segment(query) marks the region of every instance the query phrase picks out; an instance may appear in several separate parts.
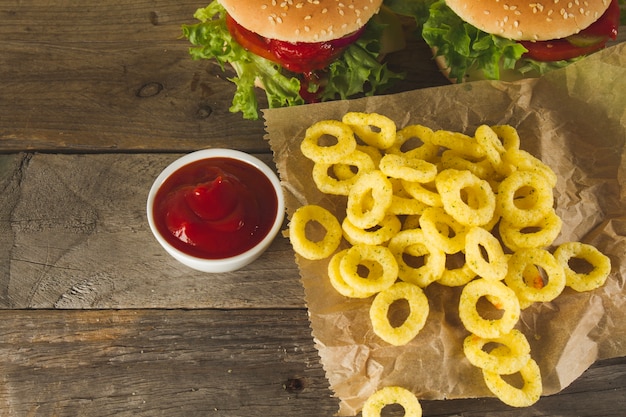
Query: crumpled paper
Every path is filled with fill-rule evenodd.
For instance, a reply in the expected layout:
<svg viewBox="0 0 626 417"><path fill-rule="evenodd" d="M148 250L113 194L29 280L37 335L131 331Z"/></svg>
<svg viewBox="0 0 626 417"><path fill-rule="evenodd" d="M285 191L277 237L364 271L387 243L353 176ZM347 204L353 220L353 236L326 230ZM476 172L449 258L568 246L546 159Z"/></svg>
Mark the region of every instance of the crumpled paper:
<svg viewBox="0 0 626 417"><path fill-rule="evenodd" d="M339 119L348 111L377 112L392 118L399 128L411 123L472 134L480 124L509 124L517 128L521 137L521 147L544 161L557 173L559 180L555 190L556 208L564 223L561 234L556 243L573 240L591 243L612 259L612 273L603 288L587 293L577 293L567 288L554 302L537 304L523 311L518 327L525 333L531 344L531 354L541 368L545 395L559 392L577 378L596 360L626 355L626 298L624 294L626 263L622 261L626 248L626 149L626 44L619 44L544 77L511 83L484 81L412 91L398 94L264 111L266 132L285 191L288 216L303 204L319 204L335 212L342 220L345 212L345 198L325 195L317 191L311 177L312 163L301 155L299 146L307 127L321 119ZM412 342L402 347L389 346L372 333L368 313L371 299L359 300L342 297L331 287L326 273L327 261L309 261L295 256L300 269L314 339L331 388L340 401L339 415L356 415L369 395L382 386L399 385L411 390L421 399L467 398L492 396L483 382L481 372L464 358L461 342L467 334L459 320L457 306L460 289L431 284L425 291L429 299L430 311L426 326Z"/></svg>

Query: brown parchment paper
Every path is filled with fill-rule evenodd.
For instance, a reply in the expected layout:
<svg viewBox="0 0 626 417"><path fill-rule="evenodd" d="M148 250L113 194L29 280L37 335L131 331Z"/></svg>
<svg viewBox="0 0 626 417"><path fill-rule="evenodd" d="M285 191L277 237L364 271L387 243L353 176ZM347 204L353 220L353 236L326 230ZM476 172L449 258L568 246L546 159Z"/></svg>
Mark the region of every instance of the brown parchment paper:
<svg viewBox="0 0 626 417"><path fill-rule="evenodd" d="M345 210L345 198L327 196L318 192L311 179L312 163L300 154L299 145L308 126L321 119L339 119L348 111L378 112L392 118L400 129L410 123L418 123L432 128L459 131L471 135L480 124L512 124L521 135L521 147L540 158L554 169L559 179L555 194L557 212L565 222L557 243L572 240L592 243L611 258L612 272L604 287L589 293L576 293L567 288L554 302L534 305L523 311L518 327L526 334L531 344L531 354L541 367L545 396L560 391L578 377L596 360L626 355L626 309L624 292L626 265L622 259L626 249L626 172L626 44L620 44L542 78L510 83L485 81L426 89L391 95L264 111L266 131L286 193L288 216L303 204L319 204L335 212L342 221ZM467 398L492 396L485 386L480 371L469 364L462 353L462 340L467 334L458 318L457 302L461 290L432 284L425 289L430 305L430 312L425 329L407 346L392 347L376 337L371 330L368 313L371 299L360 300L343 298L330 285L326 272L327 261L308 261L297 257L314 339L332 390L340 401L339 415L356 415L367 397L382 386L399 385L410 389L421 399Z"/></svg>

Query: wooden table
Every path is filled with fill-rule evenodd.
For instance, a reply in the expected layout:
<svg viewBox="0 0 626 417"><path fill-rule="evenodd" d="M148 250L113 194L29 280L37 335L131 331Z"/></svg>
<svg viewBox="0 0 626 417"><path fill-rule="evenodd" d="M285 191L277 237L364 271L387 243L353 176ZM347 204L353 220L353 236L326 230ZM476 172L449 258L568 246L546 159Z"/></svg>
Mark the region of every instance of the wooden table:
<svg viewBox="0 0 626 417"><path fill-rule="evenodd" d="M187 53L188 42L180 38L180 25L193 22L192 15L202 2L161 0L127 2L122 0L84 1L5 0L0 2L0 315L0 416L331 416L337 411L338 401L333 398L311 338L299 275L289 243L280 236L258 262L236 273L209 275L192 271L167 256L150 234L145 217L145 199L151 182L165 165L184 153L206 147L227 147L242 150L273 162L261 121L246 121L228 111L233 88L215 63L191 61ZM543 398L531 409L512 409L493 399L423 401L424 416L622 416L626 407L626 357L597 362L561 394ZM391 66L408 71L407 80L397 86L396 91L447 84L431 60L426 45L415 40L410 53L391 57Z"/></svg>

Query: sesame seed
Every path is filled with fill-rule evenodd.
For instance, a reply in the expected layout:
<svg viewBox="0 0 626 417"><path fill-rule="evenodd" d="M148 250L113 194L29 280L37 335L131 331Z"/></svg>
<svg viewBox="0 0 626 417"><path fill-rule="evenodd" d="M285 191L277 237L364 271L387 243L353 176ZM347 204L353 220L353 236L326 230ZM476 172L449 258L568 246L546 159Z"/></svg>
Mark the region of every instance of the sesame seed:
<svg viewBox="0 0 626 417"><path fill-rule="evenodd" d="M304 26L304 28L305 32L309 32L310 31L310 27L308 26Z"/></svg>
<svg viewBox="0 0 626 417"><path fill-rule="evenodd" d="M304 17L304 20L308 20L312 19L312 16L310 15L308 15Z"/></svg>

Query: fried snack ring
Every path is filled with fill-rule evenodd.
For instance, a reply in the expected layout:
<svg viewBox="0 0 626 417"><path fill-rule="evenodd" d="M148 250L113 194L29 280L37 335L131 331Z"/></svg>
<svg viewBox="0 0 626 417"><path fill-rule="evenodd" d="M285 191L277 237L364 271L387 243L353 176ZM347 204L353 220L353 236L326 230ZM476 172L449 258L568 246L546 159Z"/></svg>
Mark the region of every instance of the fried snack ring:
<svg viewBox="0 0 626 417"><path fill-rule="evenodd" d="M505 152L510 150L519 149L520 147L520 139L519 135L517 131L513 126L507 125L495 125L490 127L496 134L500 140L505 151Z"/></svg>
<svg viewBox="0 0 626 417"><path fill-rule="evenodd" d="M553 188L557 185L557 175L550 167L534 156L526 151L519 149L508 149L506 153L503 156L504 161L519 170L535 172L545 177L548 185Z"/></svg>
<svg viewBox="0 0 626 417"><path fill-rule="evenodd" d="M362 417L380 417L382 411L385 406L393 404L398 404L404 408L404 417L422 417L422 411L421 405L414 394L407 389L397 386L389 386L378 390L367 399L362 409Z"/></svg>
<svg viewBox="0 0 626 417"><path fill-rule="evenodd" d="M348 250L349 249L345 249L332 256L328 265L328 273L330 282L334 289L340 294L346 297L353 298L367 298L375 294L374 292L365 292L359 291L348 285L343 278L339 268L341 260ZM368 268L368 276L379 276L382 272L382 268L379 264L372 262L364 263L364 267Z"/></svg>
<svg viewBox="0 0 626 417"><path fill-rule="evenodd" d="M452 269L445 268L440 278L437 282L441 285L452 287L456 287L465 285L476 277L476 273L470 268L466 262L462 266Z"/></svg>
<svg viewBox="0 0 626 417"><path fill-rule="evenodd" d="M466 135L461 133L442 130L437 130L428 139L431 143L457 152L465 156L475 158L480 158L484 156L484 153L475 138Z"/></svg>
<svg viewBox="0 0 626 417"><path fill-rule="evenodd" d="M401 231L391 238L388 244L388 248L394 256L398 264L398 277L405 282L409 282L423 288L440 278L445 268L446 255L442 250L428 245L423 230L419 229L409 229ZM424 257L423 265L418 267L414 267L407 264L404 258L405 254L415 257Z"/></svg>
<svg viewBox="0 0 626 417"><path fill-rule="evenodd" d="M391 183L387 177L379 170L374 170L360 176L351 188L348 197L346 212L347 217L352 224L363 229L367 229L375 226L381 222L387 214L386 211L392 202L393 188ZM367 203L371 201L371 208Z"/></svg>
<svg viewBox="0 0 626 417"><path fill-rule="evenodd" d="M428 300L422 289L417 286L407 282L397 282L387 289L382 291L376 295L371 305L369 312L374 333L389 344L396 346L403 346L412 340L421 330L424 326L429 312L429 305ZM410 312L407 318L399 326L395 326L390 323L388 315L390 307L395 301L405 299L408 303Z"/></svg>
<svg viewBox="0 0 626 417"><path fill-rule="evenodd" d="M558 246L554 252L554 256L557 261L564 269L566 278L566 285L578 292L591 291L603 285L611 272L611 263L609 258L592 245L579 242L567 242ZM570 267L570 260L574 258L581 259L589 263L593 268L590 272L586 273L582 272L577 272Z"/></svg>
<svg viewBox="0 0 626 417"><path fill-rule="evenodd" d="M358 291L364 293L370 292L375 293L382 291L389 287L396 281L398 274L398 265L392 253L387 247L378 245L369 245L360 244L350 247L341 260L339 266L341 275L346 284ZM381 265L380 273L377 275L370 274L366 277L361 277L358 272L360 264L371 270L368 266L370 261Z"/></svg>
<svg viewBox="0 0 626 417"><path fill-rule="evenodd" d="M338 247L342 238L342 229L340 224L336 217L329 211L322 207L317 205L307 205L299 207L294 213L289 224L289 237L294 251L304 258L311 260L316 260L323 259L331 255ZM324 228L325 233L322 239L318 240L312 240L307 237L307 225L313 222L318 223Z"/></svg>
<svg viewBox="0 0 626 417"><path fill-rule="evenodd" d="M466 263L475 274L485 279L496 281L502 280L506 276L508 268L508 262L501 245L498 239L488 231L480 227L472 227L466 235L466 242L465 249ZM483 255L481 248L485 249L487 260Z"/></svg>
<svg viewBox="0 0 626 417"><path fill-rule="evenodd" d="M443 205L441 198L438 192L431 190L427 187L428 184L406 181L402 181L402 185L404 190L412 197L416 200L425 204L429 206L436 207L442 207ZM434 186L434 182L430 183Z"/></svg>
<svg viewBox="0 0 626 417"><path fill-rule="evenodd" d="M391 154L387 154L382 157L378 168L387 176L413 182L426 183L434 180L437 174L437 167L433 164L422 159L405 157L406 156Z"/></svg>
<svg viewBox="0 0 626 417"><path fill-rule="evenodd" d="M512 289L513 289L521 301L536 302L546 302L551 301L560 295L564 288L566 283L565 273L563 268L551 253L546 250L538 248L529 248L516 251L511 256L508 263L508 272L504 282ZM524 274L528 267L541 267L547 275L547 285L541 277L533 280L528 284L528 278L525 279Z"/></svg>
<svg viewBox="0 0 626 417"><path fill-rule="evenodd" d="M434 132L431 129L416 123L415 125L409 125L402 129L396 132L396 138L393 146L387 149L387 153L402 155L412 158L416 158L428 161L432 161L436 157L439 150L439 146L432 144L430 138ZM402 149L409 140L416 139L420 141L420 145L407 150Z"/></svg>
<svg viewBox="0 0 626 417"><path fill-rule="evenodd" d="M463 347L466 358L475 366L493 373L509 375L516 373L531 359L530 352L530 345L524 334L518 330L514 329L510 332L497 338L483 338L472 334L466 337L463 344ZM495 354L492 352L487 352L483 349L487 344L496 343L507 348L505 353Z"/></svg>
<svg viewBox="0 0 626 417"><path fill-rule="evenodd" d="M459 223L442 208L438 207L429 207L424 211L419 220L420 227L424 230L425 235L429 242L441 249L446 253L453 254L463 250L465 246L465 236L467 232L465 227Z"/></svg>
<svg viewBox="0 0 626 417"><path fill-rule="evenodd" d="M518 170L505 178L499 185L496 200L501 216L512 225L522 227L526 225L538 223L553 208L553 194L552 187L548 185L544 176L535 172Z"/></svg>
<svg viewBox="0 0 626 417"><path fill-rule="evenodd" d="M510 332L518 321L520 316L520 307L518 299L514 291L506 286L500 281L490 281L483 278L478 278L466 284L461 293L459 304L459 316L466 329L470 332L484 338L495 338ZM499 309L504 310L502 316L497 319L484 319L477 309L477 303L481 297L487 297L492 303L497 301Z"/></svg>
<svg viewBox="0 0 626 417"><path fill-rule="evenodd" d="M539 222L521 227L512 225L511 223L503 219L499 225L499 230L502 241L510 250L515 251L525 248L542 248L550 246L558 236L561 230L562 224L561 218L557 215L555 210L551 209ZM526 232L527 228L532 231Z"/></svg>
<svg viewBox="0 0 626 417"><path fill-rule="evenodd" d="M387 214L400 215L418 215L423 213L425 209L429 207L428 205L409 196L405 197L397 195L393 195L391 204L387 210Z"/></svg>
<svg viewBox="0 0 626 417"><path fill-rule="evenodd" d="M335 177L339 180L346 180L355 176L359 171L363 171L362 166L356 163L350 163L350 155L339 163L332 164L332 170ZM361 145L357 144L355 152L360 152L368 155L373 163L373 169L377 168L382 156L381 152L378 149L368 145ZM359 159L364 157L362 155L358 155ZM369 166L369 162L364 162Z"/></svg>
<svg viewBox="0 0 626 417"><path fill-rule="evenodd" d="M461 154L453 150L447 150L442 153L441 160L441 167L444 169L468 170L473 174L482 179L487 179L495 176L495 170L489 161L485 157L477 158L471 158Z"/></svg>
<svg viewBox="0 0 626 417"><path fill-rule="evenodd" d="M352 131L348 125L335 120L324 120L315 123L306 130L304 139L301 143L300 148L303 155L314 162L326 164L333 164L339 162L355 150L357 144ZM336 144L328 146L323 146L319 144L319 139L325 136L330 136L336 138Z"/></svg>
<svg viewBox="0 0 626 417"><path fill-rule="evenodd" d="M496 202L496 198L488 182L479 178L468 171L462 171L451 169L447 169L438 173L435 180L435 185L441 196L442 203L445 210L451 216L459 223L465 226L480 226L486 224L493 218ZM467 194L467 203L463 197L463 193Z"/></svg>
<svg viewBox="0 0 626 417"><path fill-rule="evenodd" d="M396 134L396 126L394 122L387 117L380 114L374 113L348 112L342 118L343 123L351 127L355 134L364 142L379 149L386 149L394 145Z"/></svg>
<svg viewBox="0 0 626 417"><path fill-rule="evenodd" d="M402 225L400 219L395 215L386 215L382 221L374 228L368 229L362 229L354 226L346 217L342 223L342 227L345 239L352 245L358 244L379 245L387 242L401 230Z"/></svg>
<svg viewBox="0 0 626 417"><path fill-rule="evenodd" d="M519 373L523 380L523 388L518 388L505 381L500 374L493 372L482 370L484 380L489 390L504 403L513 407L528 407L537 402L539 399L543 390L540 368L532 358L520 369ZM493 350L491 354L498 355L506 354L507 347L501 346Z"/></svg>
<svg viewBox="0 0 626 417"><path fill-rule="evenodd" d="M312 177L318 189L323 193L337 195L348 195L351 188L361 175L364 173L373 171L376 167L372 159L367 153L356 150L342 159L341 166L345 166L352 175L348 176L346 171L340 171L340 178L334 178L329 175L329 169L334 169L338 164L315 163L312 172ZM355 167L357 171L353 172L351 167Z"/></svg>
<svg viewBox="0 0 626 417"><path fill-rule="evenodd" d="M502 156L506 151L503 144L495 131L490 126L482 125L475 130L475 139L483 151L486 158L498 173L506 175L510 174L510 169L503 164Z"/></svg>

